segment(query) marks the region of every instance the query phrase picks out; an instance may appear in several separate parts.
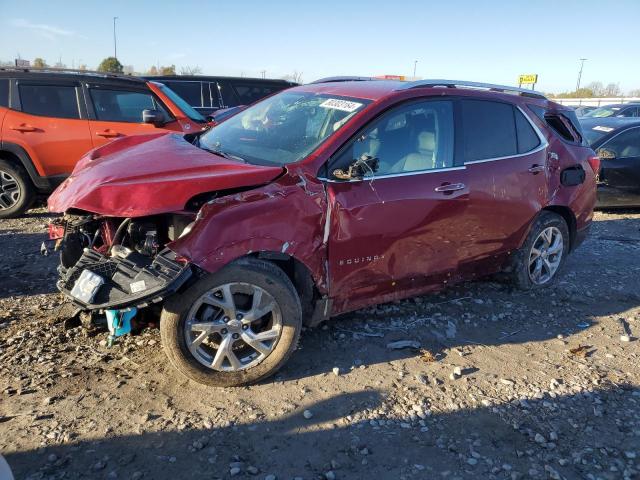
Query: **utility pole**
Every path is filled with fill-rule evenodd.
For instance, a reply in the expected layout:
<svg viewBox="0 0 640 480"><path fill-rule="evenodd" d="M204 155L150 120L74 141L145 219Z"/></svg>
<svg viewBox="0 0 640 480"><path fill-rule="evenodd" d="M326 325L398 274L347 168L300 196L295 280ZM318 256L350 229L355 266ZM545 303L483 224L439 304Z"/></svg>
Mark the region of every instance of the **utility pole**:
<svg viewBox="0 0 640 480"><path fill-rule="evenodd" d="M581 58L579 59L581 63L577 81L576 90L577 91L579 90L580 86L581 78L583 70L584 62L588 59L584 58Z"/></svg>
<svg viewBox="0 0 640 480"><path fill-rule="evenodd" d="M262 70L261 73L262 78L264 79L266 75L266 70Z"/></svg>
<svg viewBox="0 0 640 480"><path fill-rule="evenodd" d="M413 78L415 81L416 73L416 69L418 61L416 60L414 60Z"/></svg>
<svg viewBox="0 0 640 480"><path fill-rule="evenodd" d="M114 58L118 59L117 58L117 49L116 30L116 20L119 18L117 17L113 17L113 29L114 49Z"/></svg>

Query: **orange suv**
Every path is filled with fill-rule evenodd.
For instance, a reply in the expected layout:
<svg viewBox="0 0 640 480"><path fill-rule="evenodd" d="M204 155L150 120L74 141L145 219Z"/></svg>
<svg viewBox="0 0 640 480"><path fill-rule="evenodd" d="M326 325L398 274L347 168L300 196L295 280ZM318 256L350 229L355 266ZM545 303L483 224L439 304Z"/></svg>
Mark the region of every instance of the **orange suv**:
<svg viewBox="0 0 640 480"><path fill-rule="evenodd" d="M206 119L174 92L163 84L134 77L94 72L0 68L0 219L16 216L27 210L38 196L48 194L70 174L78 160L88 151L123 136L168 131L194 133L207 127Z"/></svg>

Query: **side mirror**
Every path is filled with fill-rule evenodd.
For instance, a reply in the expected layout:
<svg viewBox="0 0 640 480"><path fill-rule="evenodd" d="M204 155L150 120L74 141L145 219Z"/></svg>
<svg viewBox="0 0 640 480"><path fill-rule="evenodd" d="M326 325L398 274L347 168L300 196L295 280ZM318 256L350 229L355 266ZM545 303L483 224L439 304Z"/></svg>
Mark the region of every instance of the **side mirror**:
<svg viewBox="0 0 640 480"><path fill-rule="evenodd" d="M157 127L163 126L166 122L166 119L162 111L150 109L146 109L142 111L142 119L143 123L153 124Z"/></svg>
<svg viewBox="0 0 640 480"><path fill-rule="evenodd" d="M353 162L346 171L339 169L335 169L332 173L335 178L343 180L361 179L368 173L374 173L378 171L379 167L379 159L365 154L363 154L360 158Z"/></svg>
<svg viewBox="0 0 640 480"><path fill-rule="evenodd" d="M616 158L616 153L612 150L604 148L599 148L596 153L599 158L601 159L612 160Z"/></svg>

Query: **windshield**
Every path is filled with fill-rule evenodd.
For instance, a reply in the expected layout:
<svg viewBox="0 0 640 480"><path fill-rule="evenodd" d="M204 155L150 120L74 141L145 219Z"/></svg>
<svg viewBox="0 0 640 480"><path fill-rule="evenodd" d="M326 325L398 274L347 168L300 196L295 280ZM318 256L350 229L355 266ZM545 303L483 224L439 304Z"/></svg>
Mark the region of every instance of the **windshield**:
<svg viewBox="0 0 640 480"><path fill-rule="evenodd" d="M239 157L250 163L262 165L285 165L302 159L315 150L321 143L340 129L344 124L369 103L367 100L303 92L285 91L261 101L221 123L200 137L199 144L201 148L235 157Z"/></svg>
<svg viewBox="0 0 640 480"><path fill-rule="evenodd" d="M620 107L613 107L610 106L606 107L601 107L591 111L585 114L584 117L600 118L605 117L609 117L615 115L620 109Z"/></svg>
<svg viewBox="0 0 640 480"><path fill-rule="evenodd" d="M584 135L589 144L592 145L598 140L614 130L614 128L606 126L601 126L597 125L592 127L584 129Z"/></svg>
<svg viewBox="0 0 640 480"><path fill-rule="evenodd" d="M176 104L185 115L192 120L199 123L206 123L206 119L190 105L181 97L167 86L163 84L158 84L161 91L175 104Z"/></svg>

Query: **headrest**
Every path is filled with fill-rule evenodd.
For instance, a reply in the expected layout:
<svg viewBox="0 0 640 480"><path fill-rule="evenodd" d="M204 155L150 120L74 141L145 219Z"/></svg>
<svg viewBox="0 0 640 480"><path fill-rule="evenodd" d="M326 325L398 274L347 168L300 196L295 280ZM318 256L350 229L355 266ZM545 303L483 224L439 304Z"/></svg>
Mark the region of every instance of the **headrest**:
<svg viewBox="0 0 640 480"><path fill-rule="evenodd" d="M418 151L427 151L431 152L435 151L435 136L434 132L430 131L424 131L419 134L417 139L418 147Z"/></svg>

